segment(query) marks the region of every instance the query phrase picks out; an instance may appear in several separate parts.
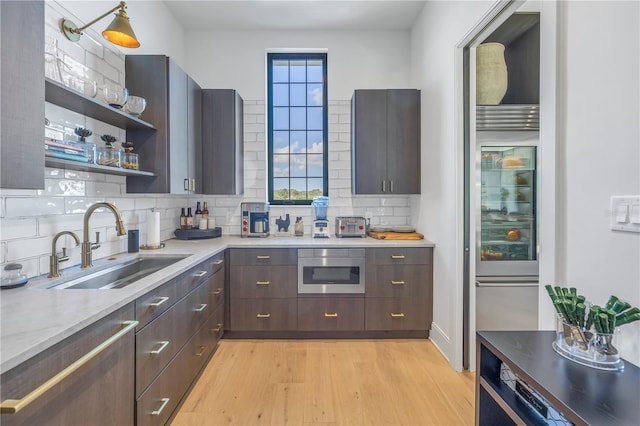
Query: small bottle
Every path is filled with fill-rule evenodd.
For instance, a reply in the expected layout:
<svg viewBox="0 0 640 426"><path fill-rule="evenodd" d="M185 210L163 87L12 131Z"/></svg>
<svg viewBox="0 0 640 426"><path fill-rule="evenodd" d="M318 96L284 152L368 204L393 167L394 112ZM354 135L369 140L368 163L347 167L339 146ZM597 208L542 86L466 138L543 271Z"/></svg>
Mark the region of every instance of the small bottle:
<svg viewBox="0 0 640 426"><path fill-rule="evenodd" d="M303 236L304 234L304 225L302 219L302 217L296 217L295 230L295 236Z"/></svg>
<svg viewBox="0 0 640 426"><path fill-rule="evenodd" d="M186 229L187 221L187 217L185 213L185 208L183 208L181 209L180 222L180 229Z"/></svg>
<svg viewBox="0 0 640 426"><path fill-rule="evenodd" d="M207 202L205 201L203 204L202 215L202 219L203 219L207 220L209 216L209 211L207 206Z"/></svg>
<svg viewBox="0 0 640 426"><path fill-rule="evenodd" d="M197 206L195 211L194 220L195 227L198 228L200 223L200 221L202 218L201 202L197 202Z"/></svg>
<svg viewBox="0 0 640 426"><path fill-rule="evenodd" d="M185 229L189 230L193 229L193 222L192 209L189 207L187 211L186 222L186 224Z"/></svg>

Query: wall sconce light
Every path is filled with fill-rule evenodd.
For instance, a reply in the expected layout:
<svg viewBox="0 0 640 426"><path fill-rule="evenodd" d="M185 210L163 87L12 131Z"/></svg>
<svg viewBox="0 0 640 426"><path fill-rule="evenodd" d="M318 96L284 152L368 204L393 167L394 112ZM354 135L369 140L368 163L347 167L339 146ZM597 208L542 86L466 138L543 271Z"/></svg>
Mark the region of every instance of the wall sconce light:
<svg viewBox="0 0 640 426"><path fill-rule="evenodd" d="M82 27L78 27L75 23L67 19L61 20L61 30L70 41L78 42L84 30L113 12L119 9L112 22L102 33L105 39L117 45L129 48L136 48L140 46L140 42L137 39L134 32L129 23L129 18L125 12L126 6L125 2L121 0L120 4Z"/></svg>

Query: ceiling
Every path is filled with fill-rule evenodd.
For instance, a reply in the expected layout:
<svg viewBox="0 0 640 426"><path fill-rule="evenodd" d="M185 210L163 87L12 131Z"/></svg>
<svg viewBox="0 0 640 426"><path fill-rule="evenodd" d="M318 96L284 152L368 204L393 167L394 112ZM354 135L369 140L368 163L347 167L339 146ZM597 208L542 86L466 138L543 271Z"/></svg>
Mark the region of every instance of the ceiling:
<svg viewBox="0 0 640 426"><path fill-rule="evenodd" d="M242 0L231 1L177 0L165 0L165 4L186 30L224 29L229 30L403 30L411 28L426 1L377 0L373 1L359 0L344 1L324 0L295 0L283 1L261 0L248 1Z"/></svg>

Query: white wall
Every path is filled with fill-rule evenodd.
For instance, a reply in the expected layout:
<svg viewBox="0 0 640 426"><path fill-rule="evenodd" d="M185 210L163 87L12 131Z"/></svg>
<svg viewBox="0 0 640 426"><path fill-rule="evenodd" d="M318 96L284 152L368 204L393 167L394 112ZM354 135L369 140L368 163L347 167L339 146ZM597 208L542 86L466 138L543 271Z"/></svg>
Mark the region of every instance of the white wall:
<svg viewBox="0 0 640 426"><path fill-rule="evenodd" d="M494 2L492 1L480 2L472 1L448 2L427 2L412 30L411 41L413 62L411 68L412 80L422 91L422 195L413 208L417 224L436 244L434 255L434 317L431 338L449 360L454 368L461 369L461 360L456 360L456 345L460 345L462 340L461 327L462 310L461 283L457 277L460 272L456 260L458 234L456 210L463 207L458 204L457 182L462 179L463 171L456 168L459 149L456 130L456 108L455 83L456 75L455 60L456 46Z"/></svg>
<svg viewBox="0 0 640 426"><path fill-rule="evenodd" d="M559 122L564 122L557 142L561 145L558 173L559 194L558 217L560 269L557 281L575 287L591 301L597 304L605 303L610 294L614 294L635 306L640 306L640 234L614 232L609 229L609 204L611 195L640 195L640 2L572 1L562 2L560 7L559 76L561 103ZM640 365L640 322L622 326L619 346L622 356Z"/></svg>

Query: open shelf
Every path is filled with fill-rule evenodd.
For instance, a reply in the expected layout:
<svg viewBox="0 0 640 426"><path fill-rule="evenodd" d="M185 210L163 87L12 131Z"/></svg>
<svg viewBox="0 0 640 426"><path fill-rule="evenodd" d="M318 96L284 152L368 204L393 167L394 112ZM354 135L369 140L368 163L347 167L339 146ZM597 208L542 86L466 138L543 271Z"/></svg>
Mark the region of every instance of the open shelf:
<svg viewBox="0 0 640 426"><path fill-rule="evenodd" d="M87 96L81 93L75 91L52 79L45 78L45 100L49 102L70 110L98 120L124 129L156 129L153 125L145 121L111 107L103 102Z"/></svg>
<svg viewBox="0 0 640 426"><path fill-rule="evenodd" d="M154 173L145 171L112 167L66 160L45 156L45 166L48 167L59 168L73 170L93 172L103 173L115 175L128 176L156 176Z"/></svg>

